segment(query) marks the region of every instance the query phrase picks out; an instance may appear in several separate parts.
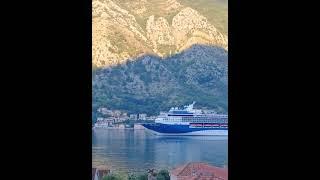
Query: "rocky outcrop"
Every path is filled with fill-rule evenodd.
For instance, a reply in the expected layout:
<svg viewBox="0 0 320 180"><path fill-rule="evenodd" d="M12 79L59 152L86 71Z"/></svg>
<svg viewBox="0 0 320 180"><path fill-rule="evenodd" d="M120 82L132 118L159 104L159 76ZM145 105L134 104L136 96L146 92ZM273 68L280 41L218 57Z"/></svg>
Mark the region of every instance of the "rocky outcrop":
<svg viewBox="0 0 320 180"><path fill-rule="evenodd" d="M172 35L171 28L169 24L165 18L161 17L156 20L155 20L154 16L150 16L148 20L147 21L146 29L147 31L147 36L149 40L152 43L154 52L159 52L157 51L158 47L158 43L160 45L175 45L174 38Z"/></svg>
<svg viewBox="0 0 320 180"><path fill-rule="evenodd" d="M123 1L113 0L95 0L92 2L93 14L93 18L92 22L93 30L92 48L93 52L93 65L97 67L106 67L124 63L128 60L143 54L156 54L161 57L166 57L182 51L195 44L204 44L222 47L227 49L227 37L221 33L203 16L198 12L190 7L185 7L175 0L160 0L156 1L159 8L157 10L167 12L178 12L171 17L160 17L153 14L162 14L158 12L148 11L151 2L145 0ZM142 14L152 14L146 18L141 16Z"/></svg>
<svg viewBox="0 0 320 180"><path fill-rule="evenodd" d="M136 21L135 17L126 10L121 8L116 4L110 0L99 1L97 0L92 2L93 14L92 26L93 32L92 44L93 56L93 64L99 67L108 66L123 63L125 59L127 59L138 54L145 49L144 47L147 39L144 35L144 30L140 27Z"/></svg>
<svg viewBox="0 0 320 180"><path fill-rule="evenodd" d="M189 7L187 7L181 11L173 18L172 23L172 29L176 42L177 48L183 47L183 49L191 46L192 44L197 43L197 39L201 40L202 38L202 43L205 42L209 44L220 46L225 48L227 45L227 38L218 31L212 24L208 23L207 19L203 16L202 16L196 11ZM192 41L188 39L193 38Z"/></svg>

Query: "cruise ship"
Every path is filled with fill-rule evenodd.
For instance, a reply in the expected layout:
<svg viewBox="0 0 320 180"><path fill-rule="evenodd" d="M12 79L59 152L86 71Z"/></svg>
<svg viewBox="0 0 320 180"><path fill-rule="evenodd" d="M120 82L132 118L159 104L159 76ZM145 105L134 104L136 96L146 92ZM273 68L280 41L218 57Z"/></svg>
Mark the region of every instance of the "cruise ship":
<svg viewBox="0 0 320 180"><path fill-rule="evenodd" d="M192 103L192 104L185 106L181 109L174 107L170 109L168 113L162 113L156 118L155 123L146 124L142 124L145 128L154 134L159 135L184 135L215 136L228 136L228 115L223 114L207 113L203 113L203 111L198 109L193 109L195 102Z"/></svg>

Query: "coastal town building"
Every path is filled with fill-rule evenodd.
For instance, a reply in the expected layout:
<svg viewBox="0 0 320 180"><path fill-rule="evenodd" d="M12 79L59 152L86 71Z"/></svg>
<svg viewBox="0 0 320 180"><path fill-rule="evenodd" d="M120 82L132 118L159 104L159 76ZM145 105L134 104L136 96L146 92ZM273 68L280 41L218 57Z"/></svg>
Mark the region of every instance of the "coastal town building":
<svg viewBox="0 0 320 180"><path fill-rule="evenodd" d="M99 117L98 116L96 124L97 123L98 124L102 124L110 126L114 124L115 123L115 119L114 118L110 118L109 116L109 118Z"/></svg>
<svg viewBox="0 0 320 180"><path fill-rule="evenodd" d="M130 120L137 120L138 118L137 114L130 114Z"/></svg>
<svg viewBox="0 0 320 180"><path fill-rule="evenodd" d="M128 120L129 118L127 114L128 113L123 113L119 118L121 122Z"/></svg>
<svg viewBox="0 0 320 180"><path fill-rule="evenodd" d="M127 113L123 112L119 110L112 110L102 107L98 109L98 113L99 112L104 115L114 117L127 116Z"/></svg>
<svg viewBox="0 0 320 180"><path fill-rule="evenodd" d="M106 108L101 107L101 108L98 109L98 113L99 112L102 114L107 115L111 113L111 111Z"/></svg>
<svg viewBox="0 0 320 180"><path fill-rule="evenodd" d="M110 126L116 123L120 123L125 121L129 119L129 118L126 112L123 112L119 110L110 110L106 108L102 107L101 106L98 110L98 112L100 112L102 117L98 117L97 120L98 123L102 123L107 125Z"/></svg>
<svg viewBox="0 0 320 180"><path fill-rule="evenodd" d="M119 123L122 122L120 118L113 117L115 123Z"/></svg>
<svg viewBox="0 0 320 180"><path fill-rule="evenodd" d="M202 163L190 163L183 165L176 168L171 171L170 172L170 179L173 180L209 180L207 179L214 180L227 180L228 178L228 172L227 168L221 168L209 165L210 164Z"/></svg>
<svg viewBox="0 0 320 180"><path fill-rule="evenodd" d="M154 120L158 117L154 116L147 116L145 120L148 121L156 121Z"/></svg>
<svg viewBox="0 0 320 180"><path fill-rule="evenodd" d="M147 116L146 114L139 114L139 120L146 120Z"/></svg>
<svg viewBox="0 0 320 180"><path fill-rule="evenodd" d="M121 115L122 114L120 110L112 110L110 115L114 117L120 117Z"/></svg>
<svg viewBox="0 0 320 180"><path fill-rule="evenodd" d="M99 121L99 122L104 120L104 118L103 117L99 117L98 116L97 121Z"/></svg>

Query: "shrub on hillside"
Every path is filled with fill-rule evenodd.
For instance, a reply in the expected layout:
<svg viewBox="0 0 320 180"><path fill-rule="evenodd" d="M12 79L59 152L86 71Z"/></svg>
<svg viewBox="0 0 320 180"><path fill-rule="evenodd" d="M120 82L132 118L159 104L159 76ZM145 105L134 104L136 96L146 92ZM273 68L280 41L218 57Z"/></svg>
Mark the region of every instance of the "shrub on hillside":
<svg viewBox="0 0 320 180"><path fill-rule="evenodd" d="M108 176L103 177L103 180L127 180L128 179L126 175L125 174L113 173L111 174L106 175Z"/></svg>

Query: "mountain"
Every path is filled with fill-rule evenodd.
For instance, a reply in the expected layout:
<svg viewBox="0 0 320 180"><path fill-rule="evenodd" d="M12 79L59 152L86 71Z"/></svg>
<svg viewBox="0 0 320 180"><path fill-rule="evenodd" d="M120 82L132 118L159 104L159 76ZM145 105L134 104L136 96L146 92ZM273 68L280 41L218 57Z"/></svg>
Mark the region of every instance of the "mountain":
<svg viewBox="0 0 320 180"><path fill-rule="evenodd" d="M149 115L156 114L162 110L167 110L172 106L179 106L190 103L197 100L197 106L210 108L220 112L227 112L227 77L228 73L227 56L227 51L220 47L215 47L203 45L194 45L178 54L164 59L158 56L152 55L144 55L133 60L127 61L127 63L111 67L100 69L95 71L93 81L93 109L103 106L113 109L119 109L124 110L130 113L148 113Z"/></svg>
<svg viewBox="0 0 320 180"><path fill-rule="evenodd" d="M220 31L212 23L216 21L210 20L188 5L192 5L189 1L185 0L177 1L179 0L93 0L92 5L93 16L92 20L93 38L93 63L94 67L102 67L120 64L124 63L128 59L143 54L154 54L163 57L178 53L188 48L194 44L202 44L218 46L227 49L227 35L225 29L226 23ZM199 5L194 1L196 7L204 12L209 8L210 2L214 2L217 0L198 0L203 3ZM220 14L226 15L227 11L222 6L219 10L215 10L210 13L220 18ZM219 2L213 5L213 7L220 7ZM221 26L226 20L216 23Z"/></svg>
<svg viewBox="0 0 320 180"><path fill-rule="evenodd" d="M92 5L93 11L92 24L93 34L92 38L93 76L93 112L94 116L98 107L123 110L132 113L146 113L152 116L162 110L167 110L172 106L180 106L196 100L199 107L212 108L219 112L227 112L227 84L228 56L227 19L227 0L93 0Z"/></svg>

